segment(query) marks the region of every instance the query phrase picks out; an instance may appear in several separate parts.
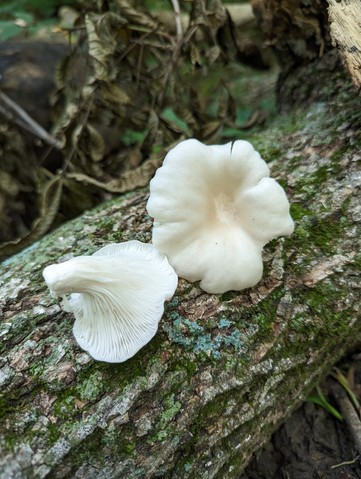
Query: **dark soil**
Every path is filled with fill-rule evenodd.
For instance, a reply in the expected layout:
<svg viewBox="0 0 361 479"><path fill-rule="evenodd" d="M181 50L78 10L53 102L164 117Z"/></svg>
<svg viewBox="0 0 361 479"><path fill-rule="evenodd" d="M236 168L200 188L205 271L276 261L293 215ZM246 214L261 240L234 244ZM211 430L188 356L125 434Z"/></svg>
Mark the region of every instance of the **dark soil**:
<svg viewBox="0 0 361 479"><path fill-rule="evenodd" d="M338 420L323 408L308 402L306 402L288 418L281 428L273 435L271 440L257 455L250 464L240 479L361 479L361 467L360 454L357 450L349 428L344 420Z"/></svg>

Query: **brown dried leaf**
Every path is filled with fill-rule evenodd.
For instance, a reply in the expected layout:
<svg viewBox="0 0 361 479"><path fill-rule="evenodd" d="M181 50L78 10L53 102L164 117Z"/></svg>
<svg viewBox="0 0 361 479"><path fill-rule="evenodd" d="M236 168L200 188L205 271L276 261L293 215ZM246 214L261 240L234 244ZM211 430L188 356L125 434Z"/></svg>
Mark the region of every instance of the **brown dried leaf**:
<svg viewBox="0 0 361 479"><path fill-rule="evenodd" d="M18 252L22 249L30 245L39 239L48 231L51 226L58 211L62 190L62 179L61 175L56 175L47 182L41 193L40 198L39 216L33 224L31 230L24 236L14 241L7 242L0 245L0 256L9 256Z"/></svg>
<svg viewBox="0 0 361 479"><path fill-rule="evenodd" d="M131 23L135 25L141 26L148 30L155 30L159 29L159 23L152 18L149 13L141 11L139 8L140 7L136 8L132 5L126 0L116 0L116 3L119 8L119 10L126 19Z"/></svg>
<svg viewBox="0 0 361 479"><path fill-rule="evenodd" d="M96 79L106 81L115 78L117 72L110 58L117 48L117 40L118 34L127 22L125 19L111 12L108 12L102 15L91 13L87 14L85 18L85 23L88 35L89 51L89 55L93 58L94 74Z"/></svg>
<svg viewBox="0 0 361 479"><path fill-rule="evenodd" d="M164 156L163 152L150 158L143 163L136 169L127 171L117 179L112 180L109 182L105 182L99 181L92 177L81 173L71 173L67 174L67 177L83 183L92 185L110 193L123 193L134 189L140 187L146 186L149 182L156 170L160 165Z"/></svg>
<svg viewBox="0 0 361 479"><path fill-rule="evenodd" d="M153 109L151 109L149 115L147 127L147 133L142 143L141 147L144 153L148 157L152 149L153 145L159 143L158 139L159 133L159 118Z"/></svg>
<svg viewBox="0 0 361 479"><path fill-rule="evenodd" d="M267 114L265 111L261 110L255 110L257 111L253 112L249 119L247 120L241 125L237 128L244 129L249 129L258 124L262 124L266 120Z"/></svg>
<svg viewBox="0 0 361 479"><path fill-rule="evenodd" d="M85 154L87 151L89 156L93 161L98 162L102 160L104 156L104 148L105 150L104 142L102 137L96 129L91 125L88 122L83 129L81 141L84 143L84 148Z"/></svg>
<svg viewBox="0 0 361 479"><path fill-rule="evenodd" d="M120 86L113 82L102 83L99 87L98 92L100 96L101 96L105 103L109 103L113 109L119 105L125 105L129 103L130 99L128 95Z"/></svg>
<svg viewBox="0 0 361 479"><path fill-rule="evenodd" d="M218 59L221 53L221 50L219 46L218 45L214 45L216 46L211 47L206 54L206 57L209 63L210 64L211 64L215 63L217 59Z"/></svg>
<svg viewBox="0 0 361 479"><path fill-rule="evenodd" d="M213 142L219 133L219 131L222 125L220 121L216 120L212 121L210 121L202 127L201 132L201 137L205 142L209 142L209 143Z"/></svg>
<svg viewBox="0 0 361 479"><path fill-rule="evenodd" d="M191 15L191 23L203 24L212 29L217 29L225 23L227 15L225 8L220 0L198 0L193 3L193 9Z"/></svg>
<svg viewBox="0 0 361 479"><path fill-rule="evenodd" d="M202 62L201 55L197 46L193 43L192 42L190 49L190 58L192 65L197 66L201 66L202 64Z"/></svg>

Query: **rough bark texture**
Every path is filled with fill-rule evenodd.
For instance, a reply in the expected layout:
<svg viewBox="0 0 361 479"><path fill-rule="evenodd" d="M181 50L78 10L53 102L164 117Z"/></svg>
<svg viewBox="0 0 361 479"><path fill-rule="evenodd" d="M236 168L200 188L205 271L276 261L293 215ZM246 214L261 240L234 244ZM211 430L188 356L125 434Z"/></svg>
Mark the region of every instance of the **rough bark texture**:
<svg viewBox="0 0 361 479"><path fill-rule="evenodd" d="M114 365L95 362L76 345L71 333L73 319L50 296L40 276L45 265L76 255L90 253L109 242L135 239L150 242L151 221L145 212L147 190L132 192L65 225L29 249L7 261L1 268L0 283L1 338L0 478L4 479L19 478L205 478L234 478L289 413L296 408L310 389L350 346L361 340L360 295L360 158L360 105L351 85L341 72L330 79L328 100L283 117L261 135L250 138L270 165L272 173L285 187L292 203L292 214L297 223L294 236L275 241L267 246L264 254L265 266L263 281L255 288L239 293L231 292L219 296L205 294L196 285L180 280L176 296L168 305L155 340L124 364Z"/></svg>
<svg viewBox="0 0 361 479"><path fill-rule="evenodd" d="M277 56L281 68L277 90L280 109L289 110L290 106L309 104L322 95L324 84L328 84L328 79L338 68L339 57L336 53L334 46L338 47L343 62L349 71L355 85L360 88L361 82L360 68L361 68L360 22L361 8L360 3L349 0L330 0L326 2L322 0L252 0L253 7L262 29L266 44L272 46ZM309 81L312 76L314 81Z"/></svg>
<svg viewBox="0 0 361 479"><path fill-rule="evenodd" d="M288 414L298 406L310 389L349 348L361 340L360 290L361 184L361 115L360 100L342 71L330 44L325 9L318 0L304 2L280 0L269 2L258 0L264 20L264 31L274 32L273 43L284 54L279 92L283 105L304 103L304 107L279 117L263 134L249 138L269 163L272 173L285 187L292 203L292 214L297 224L294 235L269 243L264 252L265 268L262 283L249 290L209 296L196 285L180 280L176 296L168 304L157 335L149 345L124 364L114 365L95 362L78 347L71 333L73 318L62 310L46 289L41 274L43 267L75 255L91 253L107 243L135 239L150 242L152 222L145 212L147 190L138 190L100 207L65 225L27 250L3 263L0 273L0 355L0 479L83 478L89 479L144 478L235 478Z"/></svg>
<svg viewBox="0 0 361 479"><path fill-rule="evenodd" d="M360 2L355 2L351 0L335 1L337 0L328 0L329 7L330 30L333 43L339 47L346 65L356 86L359 88L361 87L361 37L360 33L361 29L361 6Z"/></svg>
<svg viewBox="0 0 361 479"><path fill-rule="evenodd" d="M288 110L290 106L301 105L312 102L319 94L324 78L328 78L330 70L334 70L336 61L331 61L328 54L332 49L328 23L327 4L322 0L252 0L253 7L264 34L265 43L274 49L280 66L280 72L277 89L278 103L281 109ZM314 76L314 81L310 81L310 75Z"/></svg>

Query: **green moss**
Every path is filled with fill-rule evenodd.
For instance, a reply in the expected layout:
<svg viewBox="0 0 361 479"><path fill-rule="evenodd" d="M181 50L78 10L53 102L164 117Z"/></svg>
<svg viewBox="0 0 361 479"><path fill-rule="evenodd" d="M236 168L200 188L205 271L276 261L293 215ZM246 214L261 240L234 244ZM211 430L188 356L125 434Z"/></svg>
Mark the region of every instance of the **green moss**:
<svg viewBox="0 0 361 479"><path fill-rule="evenodd" d="M92 371L96 368L96 370L102 373L102 392L105 393L115 389L122 390L136 381L148 376L150 371L157 369L162 372L162 365L159 356L163 339L159 333L152 341L143 348L141 356L138 354L123 363L116 364L98 363L94 363ZM147 364L147 369L144 368L144 364Z"/></svg>
<svg viewBox="0 0 361 479"><path fill-rule="evenodd" d="M340 219L340 212L321 218L318 216L310 216L305 219L304 224L304 228L307 230L309 241L312 246L313 254L314 254L317 247L321 250L324 255L328 256L336 254L339 252L339 239L343 233L343 225Z"/></svg>
<svg viewBox="0 0 361 479"><path fill-rule="evenodd" d="M202 358L197 358L197 361L196 361L193 353L183 350L179 351L175 350L173 354L172 360L169 369L170 371L179 372L185 373L186 377L183 380L183 382L189 382L196 373L199 368L202 364Z"/></svg>
<svg viewBox="0 0 361 479"><path fill-rule="evenodd" d="M325 343L332 345L343 344L343 336L347 335L350 326L350 318L354 317L354 312L351 307L346 307L342 309L334 307L334 304L346 297L345 291L335 286L333 282L329 279L325 279L315 286L310 288L303 287L293 291L293 302L304 305L304 311L299 313L292 318L286 326L290 333L282 335L281 343L276 342L274 349L275 351L279 350L283 358L294 357L307 354L307 350L317 351L325 348ZM302 367L298 374L302 377ZM276 351L275 358L279 360L278 354ZM292 375L297 374L293 370ZM305 344L308 345L305 349Z"/></svg>
<svg viewBox="0 0 361 479"><path fill-rule="evenodd" d="M353 262L355 266L356 271L359 272L361 269L361 252L357 252L353 260Z"/></svg>
<svg viewBox="0 0 361 479"><path fill-rule="evenodd" d="M16 390L9 391L5 394L0 394L0 434L4 439L4 449L11 451L19 442L19 435L24 443L31 443L34 438L38 440L49 435L47 428L34 430L33 426L37 421L39 417L39 412L36 406L29 411L29 404L36 404L40 395L44 392L44 386L40 384L30 392L26 387L21 387Z"/></svg>
<svg viewBox="0 0 361 479"><path fill-rule="evenodd" d="M254 146L256 150L260 153L263 159L268 163L275 161L279 162L280 158L284 156L285 147L284 145L286 136L298 132L307 125L307 120L304 115L303 111L285 116L280 115L276 117L272 127L268 128L266 136L263 131L258 134L250 135L248 139ZM297 157L294 157L290 162L297 162Z"/></svg>
<svg viewBox="0 0 361 479"><path fill-rule="evenodd" d="M308 209L298 203L291 203L290 211L291 217L292 217L294 221L298 221L303 220L305 216L309 216L313 213Z"/></svg>
<svg viewBox="0 0 361 479"><path fill-rule="evenodd" d="M289 324L290 329L292 332L299 333L305 332L305 318L304 314L300 313L292 317ZM307 333L307 328L306 331Z"/></svg>
<svg viewBox="0 0 361 479"><path fill-rule="evenodd" d="M61 432L59 428L59 425L55 423L54 425L50 420L48 426L47 424L48 441L50 445L55 443L60 437L61 436Z"/></svg>
<svg viewBox="0 0 361 479"><path fill-rule="evenodd" d="M232 300L238 293L234 291L228 291L220 295L220 301L222 302L226 302Z"/></svg>
<svg viewBox="0 0 361 479"><path fill-rule="evenodd" d="M75 390L80 398L80 399L88 401L95 401L100 395L104 393L103 380L102 374L98 371L91 373L87 378L80 382L78 380Z"/></svg>
<svg viewBox="0 0 361 479"><path fill-rule="evenodd" d="M191 469L192 465L192 462L188 461L186 461L183 465L184 470L187 472Z"/></svg>
<svg viewBox="0 0 361 479"><path fill-rule="evenodd" d="M8 416L13 414L17 409L17 403L15 399L15 398L8 394L4 395L5 394L0 394L0 424L2 421L2 419Z"/></svg>
<svg viewBox="0 0 361 479"><path fill-rule="evenodd" d="M79 413L75 405L75 401L80 398L78 398L74 389L75 388L70 388L72 389L67 389L59 393L58 397L53 406L53 413L57 420L61 421L66 420L77 417Z"/></svg>
<svg viewBox="0 0 361 479"><path fill-rule="evenodd" d="M166 397L164 401L166 409L165 410L161 415L159 423L159 425L163 430L168 424L180 410L182 406L180 402L179 401L175 401L174 396L174 394L170 394L170 395Z"/></svg>

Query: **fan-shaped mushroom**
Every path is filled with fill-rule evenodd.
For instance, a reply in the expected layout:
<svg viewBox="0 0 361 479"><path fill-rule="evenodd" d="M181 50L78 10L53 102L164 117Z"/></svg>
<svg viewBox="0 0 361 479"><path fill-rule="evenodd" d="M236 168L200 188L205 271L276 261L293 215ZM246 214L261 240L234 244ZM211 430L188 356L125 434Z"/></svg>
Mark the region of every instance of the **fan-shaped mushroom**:
<svg viewBox="0 0 361 479"><path fill-rule="evenodd" d="M147 211L154 219L152 238L153 244L166 255L178 275L192 282L200 280L200 285L207 293L222 293L228 290L240 290L255 285L261 278L263 269L262 256L262 249L267 242L278 236L291 234L295 227L289 212L289 203L282 187L273 179L269 178L269 168L249 142L241 141L220 145L207 146L192 138L180 143L167 154L162 166L157 171L150 184L150 195L147 205Z"/></svg>
<svg viewBox="0 0 361 479"><path fill-rule="evenodd" d="M73 258L63 263L46 267L43 273L46 283L54 295L64 297L66 309L74 313L76 319L73 329L74 335L79 345L97 360L109 362L123 362L138 352L140 348L150 341L157 331L158 324L164 310L164 301L172 297L177 286L177 276L164 254L160 253L153 245L134 241L107 245L91 256L82 256Z"/></svg>

